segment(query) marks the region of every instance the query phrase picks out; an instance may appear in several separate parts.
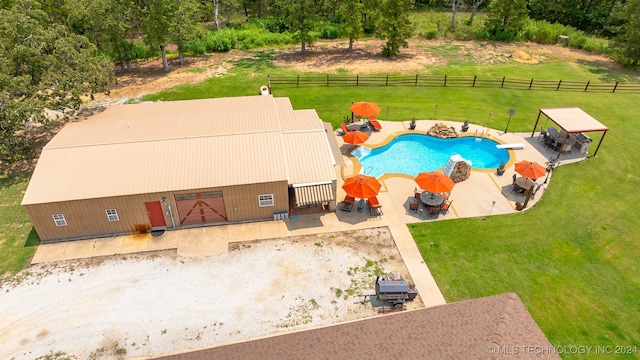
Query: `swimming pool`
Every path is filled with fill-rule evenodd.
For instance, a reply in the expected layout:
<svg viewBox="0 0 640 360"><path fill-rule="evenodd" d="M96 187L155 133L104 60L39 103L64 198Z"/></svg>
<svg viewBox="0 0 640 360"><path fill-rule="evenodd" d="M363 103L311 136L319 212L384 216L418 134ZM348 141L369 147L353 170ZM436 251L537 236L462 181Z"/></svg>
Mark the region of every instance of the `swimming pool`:
<svg viewBox="0 0 640 360"><path fill-rule="evenodd" d="M422 134L406 134L395 137L389 144L379 148L370 149L362 146L353 151L352 154L357 157L362 167L362 171L367 175L378 177L382 175L395 173L416 176L421 172L433 171L445 167L451 155L457 154L472 162L472 167L478 169L489 169L496 168L502 163L507 163L510 157L507 149L497 149L498 142L486 138L478 139L472 136L448 139L444 139Z"/></svg>

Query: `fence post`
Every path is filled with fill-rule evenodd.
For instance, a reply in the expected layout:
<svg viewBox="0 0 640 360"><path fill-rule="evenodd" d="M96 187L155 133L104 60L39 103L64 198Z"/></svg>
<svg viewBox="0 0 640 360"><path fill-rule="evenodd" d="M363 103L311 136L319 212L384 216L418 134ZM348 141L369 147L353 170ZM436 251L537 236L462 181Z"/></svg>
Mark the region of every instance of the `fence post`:
<svg viewBox="0 0 640 360"><path fill-rule="evenodd" d="M501 87L502 88L504 88L504 84L506 77L507 76L503 76Z"/></svg>
<svg viewBox="0 0 640 360"><path fill-rule="evenodd" d="M447 84L447 75L445 75L444 78L444 82L443 86L445 86L446 88Z"/></svg>
<svg viewBox="0 0 640 360"><path fill-rule="evenodd" d="M271 92L271 88L270 75L268 75L268 86L267 84L269 91L270 94Z"/></svg>
<svg viewBox="0 0 640 360"><path fill-rule="evenodd" d="M559 80L557 87L556 91L557 89L557 92L560 88L562 81L563 80Z"/></svg>
<svg viewBox="0 0 640 360"><path fill-rule="evenodd" d="M415 82L415 86L417 86L418 82L418 74L416 74Z"/></svg>
<svg viewBox="0 0 640 360"><path fill-rule="evenodd" d="M300 75L298 75L297 78L297 87L299 87L300 83Z"/></svg>
<svg viewBox="0 0 640 360"><path fill-rule="evenodd" d="M359 86L359 73L356 77L356 86Z"/></svg>
<svg viewBox="0 0 640 360"><path fill-rule="evenodd" d="M529 89L529 91L532 87L532 86L534 79L532 78L530 82Z"/></svg>
<svg viewBox="0 0 640 360"><path fill-rule="evenodd" d="M584 91L586 92L589 86L590 82L590 81L591 80L587 81Z"/></svg>
<svg viewBox="0 0 640 360"><path fill-rule="evenodd" d="M387 75L386 78L385 86L388 86L389 75Z"/></svg>
<svg viewBox="0 0 640 360"><path fill-rule="evenodd" d="M475 87L477 76L478 75L474 75L472 87Z"/></svg>
<svg viewBox="0 0 640 360"><path fill-rule="evenodd" d="M613 89L612 93L616 93L615 92L619 83L617 80L616 83Z"/></svg>
<svg viewBox="0 0 640 360"><path fill-rule="evenodd" d="M327 74L327 78L326 82L327 88L329 85L329 74Z"/></svg>

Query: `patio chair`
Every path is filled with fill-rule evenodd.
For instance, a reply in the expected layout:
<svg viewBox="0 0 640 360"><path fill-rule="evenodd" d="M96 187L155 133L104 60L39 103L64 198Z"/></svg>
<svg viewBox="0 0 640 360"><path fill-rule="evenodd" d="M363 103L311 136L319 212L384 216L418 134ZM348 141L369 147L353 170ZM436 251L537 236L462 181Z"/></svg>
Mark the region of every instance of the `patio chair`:
<svg viewBox="0 0 640 360"><path fill-rule="evenodd" d="M440 206L433 206L429 208L429 213L431 218L437 218L440 212Z"/></svg>
<svg viewBox="0 0 640 360"><path fill-rule="evenodd" d="M440 207L440 212L444 215L446 215L449 211L451 205L453 201L445 201Z"/></svg>
<svg viewBox="0 0 640 360"><path fill-rule="evenodd" d="M345 123L341 123L340 128L341 129L343 133L342 135L344 135L348 133L349 132L354 131L356 130L352 130L348 129Z"/></svg>
<svg viewBox="0 0 640 360"><path fill-rule="evenodd" d="M381 130L381 126L379 122L377 120L373 119L369 119L369 121L368 121L370 125L374 131L378 131Z"/></svg>
<svg viewBox="0 0 640 360"><path fill-rule="evenodd" d="M419 203L417 202L410 202L409 209L412 212L417 213L419 209Z"/></svg>
<svg viewBox="0 0 640 360"><path fill-rule="evenodd" d="M340 208L341 211L350 212L351 212L352 209L355 201L355 198L350 196L346 196L344 200L342 202Z"/></svg>
<svg viewBox="0 0 640 360"><path fill-rule="evenodd" d="M381 206L376 196L373 197L370 197L368 200L370 212L371 217L372 216L380 216L382 215Z"/></svg>

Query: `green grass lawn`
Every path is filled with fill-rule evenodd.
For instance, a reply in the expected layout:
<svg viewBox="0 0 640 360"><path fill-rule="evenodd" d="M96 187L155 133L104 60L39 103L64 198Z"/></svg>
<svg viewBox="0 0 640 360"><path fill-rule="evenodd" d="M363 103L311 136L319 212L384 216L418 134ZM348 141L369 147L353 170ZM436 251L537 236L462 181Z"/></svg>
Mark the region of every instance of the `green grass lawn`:
<svg viewBox="0 0 640 360"><path fill-rule="evenodd" d="M273 89L274 96L289 96L295 109L315 109L323 120L329 121L336 127L347 114L350 102L365 100L376 102L384 108L379 118L385 120L432 119L465 120L498 129L505 129L509 108L517 109L509 127L510 131L531 131L541 107L579 106L610 128L598 155L581 163L558 167L554 172L552 181L542 198L533 208L518 214L414 224L409 227L424 257L429 253L429 243L434 243L427 262L446 299L450 302L508 292L516 292L554 345L607 346L637 346L640 353L640 275L637 258L640 253L639 217L637 209L640 202L640 131L637 127L637 105L640 101L640 94L606 93L570 91L539 91L452 87L313 87L299 88L282 86ZM589 80L593 82L638 81L638 74L622 70L609 70L596 63L566 63L554 61L531 65L512 62L492 65L477 65L456 57L444 66L424 69L424 74L474 75L548 79ZM271 61L273 55L269 51L250 53L224 76L209 79L201 84L178 87L146 97L142 100L173 100L258 94L260 86L266 84L267 75L298 75L292 69L275 67ZM21 269L33 251L33 244L37 241L19 204L27 179L5 179L2 184L2 257L0 273ZM565 355L566 359L577 359L583 356ZM610 355L607 359L630 357ZM539 126L552 125L543 121ZM592 134L596 143L599 135Z"/></svg>
<svg viewBox="0 0 640 360"><path fill-rule="evenodd" d="M24 209L20 206L28 181L28 177L21 177L9 176L9 177L0 178L0 260L0 279L7 274L13 274L27 267L31 258L35 252L36 245L40 242L28 218Z"/></svg>
<svg viewBox="0 0 640 360"><path fill-rule="evenodd" d="M281 87L273 88L274 96L288 96L296 109L315 108L321 118L337 127L352 101L368 100L378 103L383 109L378 118L386 120L430 119L468 120L497 129L505 128L509 107L517 110L509 126L510 131L531 131L541 107L578 106L611 128L597 156L582 163L560 167L555 170L551 185L537 205L526 212L510 215L415 224L409 227L425 258L429 250L429 243L434 242L428 264L448 302L508 292L516 292L554 345L614 346L619 345L640 346L640 279L637 258L640 253L639 218L635 210L640 202L640 146L635 107L640 101L640 94L633 94L569 91L539 91L452 87ZM424 74L502 76L518 78L559 79L599 82L638 81L638 73L622 70L608 70L595 63L572 64L554 61L531 65L513 62L493 65L478 65L456 59L445 66L425 69ZM257 94L257 89L266 82L266 75L292 76L298 74L290 69L269 67L267 55L261 54L259 59L245 62L228 77L210 79L199 85L174 89L145 98L168 100L196 97ZM568 360L582 356L564 355ZM550 125L544 119L538 127ZM591 134L596 143L600 134Z"/></svg>

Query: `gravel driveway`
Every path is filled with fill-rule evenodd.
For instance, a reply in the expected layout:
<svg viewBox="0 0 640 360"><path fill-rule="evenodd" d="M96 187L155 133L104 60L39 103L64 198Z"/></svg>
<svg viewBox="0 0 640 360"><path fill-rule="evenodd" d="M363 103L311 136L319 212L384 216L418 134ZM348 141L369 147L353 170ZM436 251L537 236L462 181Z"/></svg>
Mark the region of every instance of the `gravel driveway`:
<svg viewBox="0 0 640 360"><path fill-rule="evenodd" d="M0 344L0 359L35 359L58 353L57 359L119 359L157 355L183 350L199 348L261 336L374 316L379 313L369 304L362 305L357 294L372 293L376 274L397 270L405 279L410 279L387 227L373 229L230 244L228 253L207 257L179 258L173 251L50 263L35 266L10 279L5 279L0 289ZM408 308L422 307L419 297Z"/></svg>

